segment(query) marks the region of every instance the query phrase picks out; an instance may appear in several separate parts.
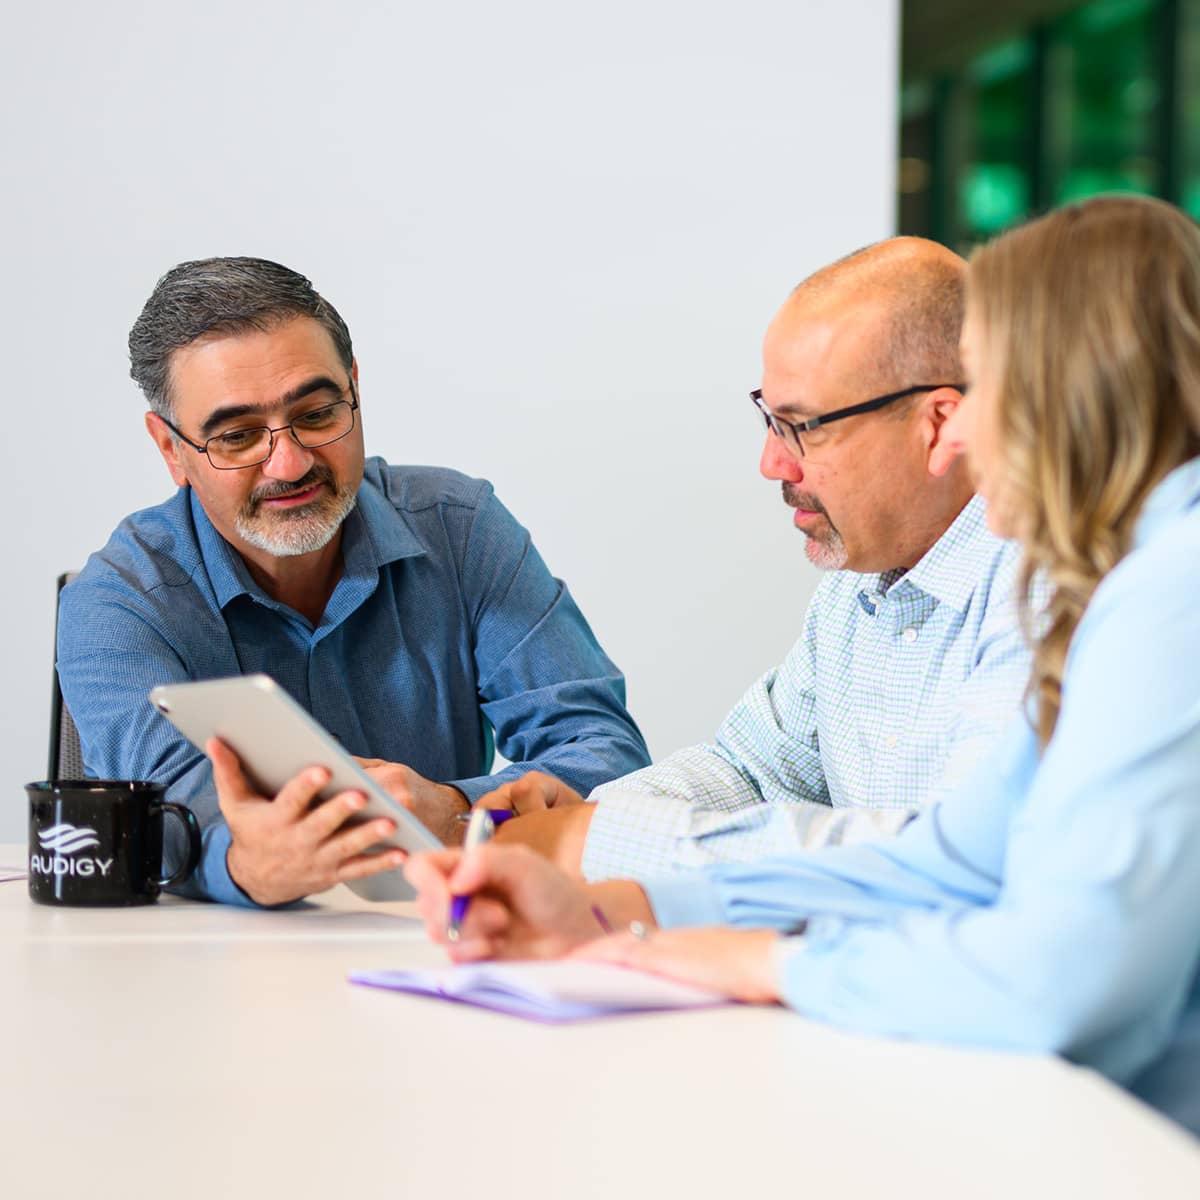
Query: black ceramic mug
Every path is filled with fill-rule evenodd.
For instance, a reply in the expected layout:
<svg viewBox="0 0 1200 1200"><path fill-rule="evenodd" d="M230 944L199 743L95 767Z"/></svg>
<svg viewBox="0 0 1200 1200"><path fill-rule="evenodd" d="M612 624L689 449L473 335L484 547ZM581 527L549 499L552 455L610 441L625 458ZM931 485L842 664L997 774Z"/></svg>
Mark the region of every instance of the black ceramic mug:
<svg viewBox="0 0 1200 1200"><path fill-rule="evenodd" d="M199 824L188 808L163 801L164 785L150 782L83 779L31 783L25 787L30 800L28 885L31 898L38 903L89 906L122 906L154 903L163 888L179 885L191 875L199 862L201 847ZM184 864L166 879L162 877L163 819L168 811L184 823L189 847Z"/></svg>

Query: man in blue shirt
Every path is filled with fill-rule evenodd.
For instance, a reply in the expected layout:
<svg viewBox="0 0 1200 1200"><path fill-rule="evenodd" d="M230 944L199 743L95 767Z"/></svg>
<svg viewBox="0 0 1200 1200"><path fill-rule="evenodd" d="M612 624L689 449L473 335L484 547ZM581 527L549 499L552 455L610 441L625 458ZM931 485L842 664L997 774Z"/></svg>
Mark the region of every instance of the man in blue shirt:
<svg viewBox="0 0 1200 1200"><path fill-rule="evenodd" d="M297 272L260 259L228 258L183 263L161 279L130 334L131 373L151 403L145 424L179 490L169 501L128 517L62 595L57 665L65 700L78 726L87 770L99 776L160 780L202 820L204 850L191 893L226 902L276 904L399 865L395 853L365 854L392 823L344 824L363 800L349 792L310 812L324 779L307 772L273 798L253 794L231 754L220 755L215 785L210 763L151 708L146 695L156 684L266 671L354 753L367 758L390 791L443 840L457 841L458 816L498 781L537 767L584 791L648 762L647 747L624 706L624 678L603 652L564 585L551 576L528 536L485 483L436 467L394 467L364 454L357 367L348 330L336 311ZM500 776L489 776L494 741L513 765Z"/></svg>

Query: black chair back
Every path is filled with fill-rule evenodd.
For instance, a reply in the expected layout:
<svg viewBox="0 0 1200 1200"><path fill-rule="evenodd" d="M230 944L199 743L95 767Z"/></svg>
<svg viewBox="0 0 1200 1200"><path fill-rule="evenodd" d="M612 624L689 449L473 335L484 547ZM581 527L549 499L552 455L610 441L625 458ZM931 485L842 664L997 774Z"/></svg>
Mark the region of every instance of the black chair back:
<svg viewBox="0 0 1200 1200"><path fill-rule="evenodd" d="M58 605L63 587L76 577L77 572L68 572L58 576L56 593L55 638L55 652L52 656L52 703L47 778L51 780L84 778L84 768L78 732L69 710L64 702L54 661L56 656L58 616Z"/></svg>

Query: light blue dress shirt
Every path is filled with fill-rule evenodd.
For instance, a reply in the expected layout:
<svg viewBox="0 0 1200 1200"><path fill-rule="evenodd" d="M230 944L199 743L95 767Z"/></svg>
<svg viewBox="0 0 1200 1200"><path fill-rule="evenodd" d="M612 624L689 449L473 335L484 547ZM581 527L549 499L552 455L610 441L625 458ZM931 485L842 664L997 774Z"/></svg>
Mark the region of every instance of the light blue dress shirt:
<svg viewBox="0 0 1200 1200"><path fill-rule="evenodd" d="M786 1002L799 1011L856 1031L1015 1050L1053 1052L1095 1068L1200 1134L1200 604L1200 459L1168 475L1150 496L1138 524L1134 549L1099 586L1076 632L1065 671L1062 709L1054 737L1043 754L1024 716L958 794L924 813L890 843L829 849L741 866L722 866L645 885L657 918L664 925L725 923L787 930L807 919L806 935L788 940L780 956L780 986Z"/></svg>
<svg viewBox="0 0 1200 1200"><path fill-rule="evenodd" d="M582 865L586 878L650 878L669 871L893 834L921 807L958 787L993 748L1018 709L1029 675L1029 651L1017 620L1015 585L1018 550L987 531L982 500L974 497L911 570L868 575L843 570L826 575L810 602L802 636L783 664L757 681L725 719L713 744L693 746L597 790Z"/></svg>
<svg viewBox="0 0 1200 1200"><path fill-rule="evenodd" d="M624 677L604 654L565 586L551 576L529 537L484 481L432 467L393 467L369 458L355 508L343 524L343 573L317 626L262 591L232 547L218 534L189 488L162 504L129 516L62 594L57 664L65 700L79 728L86 767L91 775L165 781L169 798L189 804L201 821L205 851L188 893L228 902L249 903L225 868L230 833L220 816L208 761L148 704L148 691L158 684L266 671L354 754L404 763L431 780L454 783L470 800L535 766L584 791L649 761L643 738L625 709ZM494 743L513 766L490 776Z"/></svg>

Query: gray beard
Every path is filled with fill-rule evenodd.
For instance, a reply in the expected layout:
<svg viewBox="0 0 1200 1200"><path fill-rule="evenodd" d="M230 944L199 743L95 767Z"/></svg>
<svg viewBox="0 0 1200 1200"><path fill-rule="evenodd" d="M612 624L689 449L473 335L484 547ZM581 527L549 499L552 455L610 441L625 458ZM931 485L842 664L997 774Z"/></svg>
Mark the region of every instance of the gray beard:
<svg viewBox="0 0 1200 1200"><path fill-rule="evenodd" d="M805 548L808 560L816 568L823 571L838 571L845 568L848 556L845 546L840 534L836 530L832 530L827 540L819 541L811 535L805 534L807 540Z"/></svg>
<svg viewBox="0 0 1200 1200"><path fill-rule="evenodd" d="M291 557L312 553L326 547L356 504L356 492L335 491L300 509L265 514L260 507L260 500L292 490L299 484L289 484L272 491L265 489L238 513L234 522L236 530L245 542L276 557ZM309 483L324 482L332 484L332 472L318 472Z"/></svg>
<svg viewBox="0 0 1200 1200"><path fill-rule="evenodd" d="M806 556L812 565L821 571L837 571L845 568L848 556L842 537L830 519L827 512L816 498L804 492L794 484L784 482L781 489L784 502L793 508L803 508L823 514L829 526L829 534L822 540L804 531Z"/></svg>

